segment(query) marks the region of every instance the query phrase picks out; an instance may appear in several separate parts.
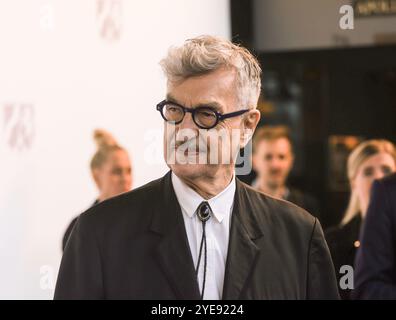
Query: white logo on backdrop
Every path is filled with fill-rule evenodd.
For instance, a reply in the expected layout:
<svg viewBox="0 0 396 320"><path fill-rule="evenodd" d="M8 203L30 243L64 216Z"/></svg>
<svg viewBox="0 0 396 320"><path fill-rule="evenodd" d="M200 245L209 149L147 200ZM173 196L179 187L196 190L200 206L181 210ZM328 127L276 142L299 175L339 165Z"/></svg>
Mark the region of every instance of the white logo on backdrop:
<svg viewBox="0 0 396 320"><path fill-rule="evenodd" d="M29 103L8 103L3 106L3 129L5 140L6 145L12 150L17 151L29 150L32 146L34 138L35 129L34 116L34 106Z"/></svg>
<svg viewBox="0 0 396 320"><path fill-rule="evenodd" d="M122 31L122 4L121 0L97 0L97 6L96 13L97 19L99 26L99 31L101 38L107 41L112 42L118 41L120 39Z"/></svg>
<svg viewBox="0 0 396 320"><path fill-rule="evenodd" d="M54 29L55 27L54 9L52 4L48 3L40 7L40 13L39 11L40 16L39 23L41 29L46 31L50 31Z"/></svg>
<svg viewBox="0 0 396 320"><path fill-rule="evenodd" d="M41 275L39 283L40 287L40 289L45 290L54 290L55 288L55 272L53 267L49 265L44 265L40 267L40 275Z"/></svg>

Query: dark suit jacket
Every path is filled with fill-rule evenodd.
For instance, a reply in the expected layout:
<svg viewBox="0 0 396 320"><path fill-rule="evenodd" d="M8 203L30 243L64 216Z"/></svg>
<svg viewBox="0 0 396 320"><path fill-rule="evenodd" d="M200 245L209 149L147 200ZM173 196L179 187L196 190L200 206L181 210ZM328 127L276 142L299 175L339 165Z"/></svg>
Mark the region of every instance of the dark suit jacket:
<svg viewBox="0 0 396 320"><path fill-rule="evenodd" d="M78 216L72 220L66 230L62 240L62 251L64 251L68 240L73 229L75 224L76 224L78 217ZM95 200L91 207L99 203L99 200Z"/></svg>
<svg viewBox="0 0 396 320"><path fill-rule="evenodd" d="M373 184L371 200L365 220L361 236L361 245L358 251L355 266L355 289L352 296L357 299L396 299L396 173L386 178L378 181Z"/></svg>
<svg viewBox="0 0 396 320"><path fill-rule="evenodd" d="M163 177L132 191L100 203L80 216L72 232L65 249L60 268L55 293L55 299L199 299L200 295L181 211L172 186L170 172ZM222 299L331 299L338 298L334 269L319 221L302 209L288 202L274 199L258 192L237 180L230 232L230 236Z"/></svg>
<svg viewBox="0 0 396 320"><path fill-rule="evenodd" d="M304 209L319 220L320 222L321 218L319 210L319 206L317 200L309 194L301 191L295 188L289 188L289 193L285 200L289 201Z"/></svg>

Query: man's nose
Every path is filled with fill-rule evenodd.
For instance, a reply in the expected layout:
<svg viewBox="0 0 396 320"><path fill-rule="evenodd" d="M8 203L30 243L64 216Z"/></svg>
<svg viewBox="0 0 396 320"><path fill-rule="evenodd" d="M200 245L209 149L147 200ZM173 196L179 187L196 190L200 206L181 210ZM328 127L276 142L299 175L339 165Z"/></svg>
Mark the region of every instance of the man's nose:
<svg viewBox="0 0 396 320"><path fill-rule="evenodd" d="M131 173L130 172L125 170L122 174L121 176L121 180L124 182L130 180L131 176Z"/></svg>
<svg viewBox="0 0 396 320"><path fill-rule="evenodd" d="M196 129L197 127L193 120L192 114L190 112L186 112L182 121L178 126L179 126L179 129Z"/></svg>
<svg viewBox="0 0 396 320"><path fill-rule="evenodd" d="M381 170L376 170L375 175L374 173L374 178L375 180L380 179L386 176L385 175Z"/></svg>
<svg viewBox="0 0 396 320"><path fill-rule="evenodd" d="M278 169L280 167L280 163L281 163L278 159L274 158L273 157L270 161L270 166L274 169Z"/></svg>

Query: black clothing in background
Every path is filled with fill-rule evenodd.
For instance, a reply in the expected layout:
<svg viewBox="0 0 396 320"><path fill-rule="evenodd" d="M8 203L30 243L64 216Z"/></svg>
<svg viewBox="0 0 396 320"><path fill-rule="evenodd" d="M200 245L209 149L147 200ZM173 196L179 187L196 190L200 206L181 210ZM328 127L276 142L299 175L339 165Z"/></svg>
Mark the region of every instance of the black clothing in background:
<svg viewBox="0 0 396 320"><path fill-rule="evenodd" d="M332 257L335 269L340 296L341 298L346 300L350 299L351 290L347 289L341 289L339 285L340 279L344 274L339 273L341 266L346 265L354 266L355 255L360 244L359 239L359 235L362 221L360 212L351 220L343 226L332 227L325 231L325 235Z"/></svg>
<svg viewBox="0 0 396 320"><path fill-rule="evenodd" d="M371 193L371 198L361 235L361 246L357 254L355 265L355 289L353 293L353 298L360 299L396 299L396 173L381 180L374 182Z"/></svg>

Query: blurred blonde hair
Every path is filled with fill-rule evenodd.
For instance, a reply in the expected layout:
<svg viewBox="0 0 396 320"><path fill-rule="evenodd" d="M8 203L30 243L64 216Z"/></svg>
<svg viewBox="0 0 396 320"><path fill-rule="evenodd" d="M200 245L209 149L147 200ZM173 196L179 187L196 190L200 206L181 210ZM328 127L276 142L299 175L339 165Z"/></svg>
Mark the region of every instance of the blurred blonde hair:
<svg viewBox="0 0 396 320"><path fill-rule="evenodd" d="M372 140L365 141L359 144L351 153L348 158L347 165L347 171L349 182L351 186L351 193L349 203L347 209L343 218L340 225L345 225L350 221L360 212L361 208L359 200L357 194L352 189L352 181L354 180L361 165L370 157L383 152L387 153L392 156L396 165L396 151L395 147L392 142L382 139Z"/></svg>
<svg viewBox="0 0 396 320"><path fill-rule="evenodd" d="M106 162L110 154L115 151L120 150L126 151L121 147L110 133L102 129L95 129L93 136L94 140L97 146L97 150L94 155L91 161L90 166L91 170L99 168Z"/></svg>
<svg viewBox="0 0 396 320"><path fill-rule="evenodd" d="M182 46L178 47L171 47L166 57L161 60L160 64L169 82L174 84L187 78L206 74L224 67L234 69L237 74L236 78L237 92L241 109L250 108L256 108L261 88L261 68L256 58L245 48L234 44L230 41L216 37L207 35L203 35L195 38L186 40Z"/></svg>

